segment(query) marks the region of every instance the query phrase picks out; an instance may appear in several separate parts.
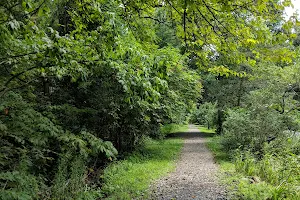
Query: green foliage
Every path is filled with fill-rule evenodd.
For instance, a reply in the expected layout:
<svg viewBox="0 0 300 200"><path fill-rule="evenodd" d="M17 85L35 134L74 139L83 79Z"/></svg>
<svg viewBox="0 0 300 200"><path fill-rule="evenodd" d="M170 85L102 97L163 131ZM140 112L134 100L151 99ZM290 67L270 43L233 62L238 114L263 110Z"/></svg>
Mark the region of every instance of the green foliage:
<svg viewBox="0 0 300 200"><path fill-rule="evenodd" d="M293 153L299 147L298 138L293 137L291 138L281 138L271 142L271 143L264 146L265 156L259 158L254 154L251 151L237 150L232 154L227 152L222 144L223 136L217 136L209 139L208 146L213 152L217 161L221 165L221 169L223 173L222 180L227 184L231 199L287 199L299 199L299 188L297 187L299 184L299 156ZM276 145L280 143L283 144L279 147Z"/></svg>
<svg viewBox="0 0 300 200"><path fill-rule="evenodd" d="M248 184L244 182L239 184L244 184L244 186L238 186L242 189L239 192L247 197L246 199L254 199L260 195L264 196L264 199L298 199L300 196L300 192L297 186L300 180L299 177L299 157L291 152L285 152L288 154L282 155L266 153L262 159L258 159L252 154L248 152L238 152L235 157L235 167L237 171L249 177L255 177L248 180ZM266 190L264 191L258 188L262 187ZM250 191L252 187L253 191Z"/></svg>
<svg viewBox="0 0 300 200"><path fill-rule="evenodd" d="M6 0L0 3L0 113L0 138L1 152L0 156L1 198L8 199L90 199L101 198L99 175L99 169L116 158L117 152L122 153L133 150L141 145L145 136L161 136L160 124L181 123L187 122L187 117L192 111L200 95L201 85L199 75L187 67L188 58L177 48L181 40L174 36L174 45L158 45L158 41L167 38L162 31L166 28L137 16L127 17L128 11L117 1L83 0L45 0L30 1ZM29 181L26 186L24 180ZM145 32L145 27L150 28ZM172 39L166 43L172 43Z"/></svg>
<svg viewBox="0 0 300 200"><path fill-rule="evenodd" d="M254 89L247 95L244 98L244 104L243 108L230 109L227 111L226 120L224 123L224 145L230 149L242 148L243 149L249 149L253 152L262 151L264 143L281 137L288 136L288 131L295 131L299 130L299 126L296 112L293 111L297 106L298 102L296 89L292 89L298 87L297 80L293 78L299 71L298 67L285 67L283 70L281 67L273 66L264 66L264 69L258 68L253 71L254 76L249 82L248 84L252 84Z"/></svg>
<svg viewBox="0 0 300 200"><path fill-rule="evenodd" d="M261 60L256 65L244 67L248 72L248 76L239 80L235 77L218 77L219 79L213 80L209 74L205 79L204 86L208 91L203 96L208 100L218 100L218 106L225 110L225 120L223 123L223 135L211 139L208 145L212 150L223 171L225 171L224 178L233 199L299 199L299 162L299 138L298 134L299 126L299 111L298 107L299 103L298 94L299 81L298 77L299 71L298 65L291 65L281 64L274 60L272 63ZM213 94L219 89L220 94ZM296 58L295 63L299 62Z"/></svg>
<svg viewBox="0 0 300 200"><path fill-rule="evenodd" d="M284 119L280 113L271 110L267 110L261 113L254 113L241 109L238 110L230 111L229 110L227 118L224 124L224 145L229 149L234 149L238 148L247 149L251 149L253 152L262 150L264 143L268 141L268 139L278 137L284 134L283 130L288 130Z"/></svg>
<svg viewBox="0 0 300 200"><path fill-rule="evenodd" d="M297 93L290 93L286 86L286 82L294 83L291 74L277 78L281 72L268 78L266 78L264 73L275 73L282 70L275 67L271 71L266 67L262 73L260 70L259 79L255 79L256 90L253 90L245 99L246 106L242 108L229 109L226 114L226 120L224 123L224 135L217 137L215 141L216 145L209 145L215 152L216 157L219 161L228 175L226 179L231 186L229 190L232 190L233 199L298 199L299 197L299 169L299 138L295 133L299 128L297 117L293 111L296 102L294 97ZM288 68L285 68L286 73L296 73ZM227 168L228 165L235 169L233 171ZM227 161L228 156L233 160ZM223 155L225 150L227 155Z"/></svg>
<svg viewBox="0 0 300 200"><path fill-rule="evenodd" d="M62 156L59 162L58 169L54 179L54 183L52 189L52 194L51 198L56 199L77 199L90 200L100 198L102 197L101 190L92 185L87 185L86 183L87 175L88 177L86 166L85 159L80 156L75 157L70 154L66 154Z"/></svg>
<svg viewBox="0 0 300 200"><path fill-rule="evenodd" d="M37 199L39 198L38 194L41 190L43 186L42 187L41 182L43 180L40 180L36 177L23 171L18 171L16 170L12 172L2 172L0 175L0 180L5 183L4 188L1 192L0 194L0 198L4 200L15 199L26 199L30 200L33 199Z"/></svg>
<svg viewBox="0 0 300 200"><path fill-rule="evenodd" d="M69 197L72 199L77 198L78 193L82 190L85 191L85 182L86 180L84 176L86 172L85 162L92 156L103 155L109 158L114 158L117 152L110 142L105 142L90 133L83 131L79 134L72 134L56 125L48 118L44 116L33 108L32 104L27 103L19 94L12 92L8 92L0 105L1 111L5 108L9 107L9 116L1 116L2 127L1 134L1 144L3 148L1 148L1 185L3 189L1 193L3 199L17 199L22 196L25 199L54 198L56 199ZM50 186L46 184L52 179L53 173L56 173L54 180L55 184ZM48 193L47 190L53 190L53 193ZM58 171L54 168L58 164ZM68 169L70 169L70 175L68 175ZM76 159L75 152L78 156ZM66 191L70 192L68 195Z"/></svg>
<svg viewBox="0 0 300 200"><path fill-rule="evenodd" d="M270 136L272 131L276 136L287 130L297 130L297 95L293 93L298 79L290 80L299 74L296 67L280 67L293 63L297 54L293 50L291 39L295 38L293 21L281 23L283 8L289 5L290 1L259 1L252 4L245 1L211 2L173 0L163 3L154 1L80 0L5 0L0 3L0 139L1 199L92 199L101 198L101 192L98 188L102 184L97 178L103 166L116 157L117 152L122 153L133 151L143 143L143 139L148 136L158 137L172 130L172 125L160 131L161 124L184 124L189 120L201 96L202 88L199 73L191 69L205 69L200 73L205 75L204 83L206 84L205 102L217 102L217 104L204 104L202 114L198 113L196 118L212 126L216 109L240 106L248 99L256 100L255 111L247 111L240 121L251 122L255 128L244 128L251 131L244 141L245 148L250 140L254 149L261 149L265 137L249 138L265 128ZM240 130L234 126L225 130L229 136ZM253 92L251 97L242 96L252 87L261 89ZM226 124L235 123L234 114L230 113ZM252 75L257 78L256 83L246 87ZM259 67L265 61L279 65ZM264 118L268 119L263 128L255 127L262 123ZM271 101L266 106L265 102L270 96ZM289 83L293 85L290 89L285 89ZM263 88L266 79L269 87ZM273 79L269 80L266 75L272 75ZM278 23L282 29L277 33ZM283 112L282 116L275 112ZM262 74L262 69L268 70ZM212 88L207 87L211 82ZM262 79L259 74L265 75ZM268 108L265 112L263 106Z"/></svg>
<svg viewBox="0 0 300 200"><path fill-rule="evenodd" d="M215 126L216 122L216 118L217 108L216 109L217 104L215 103L208 102L201 104L194 112L192 117L192 121L195 123L198 123L202 125L206 125L208 129L210 129Z"/></svg>
<svg viewBox="0 0 300 200"><path fill-rule="evenodd" d="M230 166L230 154L229 156L228 152L224 151L224 147L222 144L222 137L220 136L216 136L208 138L207 145L210 150L211 150L214 155L214 157L219 164L221 165L223 171L224 169L228 170L228 169L224 167L229 164ZM228 167L231 168L232 168L232 166ZM200 130L201 132L201 129Z"/></svg>

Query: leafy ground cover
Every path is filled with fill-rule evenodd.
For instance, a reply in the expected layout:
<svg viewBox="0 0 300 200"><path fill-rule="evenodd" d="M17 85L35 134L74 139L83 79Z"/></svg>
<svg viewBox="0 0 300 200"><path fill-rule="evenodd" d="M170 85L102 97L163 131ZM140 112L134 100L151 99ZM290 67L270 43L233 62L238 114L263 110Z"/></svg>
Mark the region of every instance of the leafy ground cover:
<svg viewBox="0 0 300 200"><path fill-rule="evenodd" d="M107 199L128 199L139 198L146 199L149 195L149 186L154 180L164 176L175 168L175 161L183 145L183 140L179 138L168 138L164 140L160 140L146 139L144 147L134 152L121 161L117 161L106 168L102 177L104 183L102 189L103 193L107 196ZM169 125L163 130L173 130L170 132L181 132L187 129L187 125Z"/></svg>
<svg viewBox="0 0 300 200"><path fill-rule="evenodd" d="M220 165L222 175L222 180L228 187L229 194L231 199L245 199L249 200L260 199L288 199L295 200L300 198L299 187L299 166L296 166L298 162L296 156L291 154L284 157L277 155L266 154L263 159L258 159L249 152L236 150L235 152L229 153L224 150L222 143L223 137L221 136L210 137L207 144L209 148L213 153L218 164Z"/></svg>

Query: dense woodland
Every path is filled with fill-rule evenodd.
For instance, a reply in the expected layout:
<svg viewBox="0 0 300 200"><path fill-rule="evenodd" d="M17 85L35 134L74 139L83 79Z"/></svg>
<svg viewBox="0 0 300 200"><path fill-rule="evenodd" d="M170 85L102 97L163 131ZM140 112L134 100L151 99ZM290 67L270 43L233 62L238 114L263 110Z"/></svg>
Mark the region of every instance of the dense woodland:
<svg viewBox="0 0 300 200"><path fill-rule="evenodd" d="M100 176L103 170L109 163L142 146L147 137L161 139L166 136L160 127L168 124L199 123L218 130L224 150L234 155L238 167L247 174L259 176L279 190L271 199L297 199L300 195L300 147L299 143L300 103L300 66L299 53L300 37L297 16L284 20L284 7L291 5L289 0L238 0L96 0L0 0L0 154L0 199L99 199L105 197ZM251 170L250 165L259 166L259 170Z"/></svg>

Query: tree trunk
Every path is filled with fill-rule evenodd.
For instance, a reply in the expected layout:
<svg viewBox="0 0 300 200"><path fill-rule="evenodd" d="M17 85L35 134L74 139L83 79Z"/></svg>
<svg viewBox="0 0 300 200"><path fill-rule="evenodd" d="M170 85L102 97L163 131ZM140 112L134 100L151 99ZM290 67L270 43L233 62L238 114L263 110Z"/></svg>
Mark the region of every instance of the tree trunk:
<svg viewBox="0 0 300 200"><path fill-rule="evenodd" d="M218 109L217 116L217 128L216 133L220 135L220 133L221 135L223 131L223 127L222 127L224 119L224 111L220 109Z"/></svg>
<svg viewBox="0 0 300 200"><path fill-rule="evenodd" d="M242 94L243 93L242 89L243 91L243 78L240 79L239 89L238 93L237 106L240 107Z"/></svg>

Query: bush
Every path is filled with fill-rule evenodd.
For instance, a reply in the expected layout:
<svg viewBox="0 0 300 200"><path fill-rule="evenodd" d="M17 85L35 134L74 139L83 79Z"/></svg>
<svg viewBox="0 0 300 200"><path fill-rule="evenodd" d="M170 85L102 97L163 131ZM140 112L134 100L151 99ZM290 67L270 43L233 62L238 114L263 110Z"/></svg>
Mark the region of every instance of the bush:
<svg viewBox="0 0 300 200"><path fill-rule="evenodd" d="M267 107L258 107L250 109L234 109L228 110L226 120L224 123L224 135L220 137L221 143L224 150L232 154L233 162L237 173L240 177L235 179L235 187L236 185L235 196L239 199L288 199L295 200L300 198L300 177L299 136L293 131L298 129L298 125L293 115L289 115Z"/></svg>
<svg viewBox="0 0 300 200"><path fill-rule="evenodd" d="M46 199L50 198L61 199L78 199L84 193L87 197L91 194L95 193L86 186L88 179L86 175L88 166L90 166L93 160L99 158L105 160L114 158L117 153L111 142L101 140L91 133L86 131L82 131L77 134L64 130L60 125L54 124L52 120L35 109L33 105L25 101L22 96L13 92L8 93L0 104L0 110L9 107L10 109L8 115L0 116L0 120L1 138L0 142L1 148L0 153L0 185L2 189L0 195L1 199Z"/></svg>
<svg viewBox="0 0 300 200"><path fill-rule="evenodd" d="M237 150L235 154L235 167L236 171L243 174L247 176L245 180L249 181L241 185L242 181L239 186L240 188L238 192L249 198L241 198L244 199L257 199L252 196L256 193L256 197L258 197L257 195L261 195L262 199L295 199L295 200L300 198L300 189L298 186L300 183L300 157L297 155L290 152L286 155L282 155L266 153L263 157L258 159L257 156L249 151L241 151ZM262 187L265 190L257 190ZM244 189L246 188L253 188L250 190ZM264 196L266 198L262 198Z"/></svg>
<svg viewBox="0 0 300 200"><path fill-rule="evenodd" d="M245 149L249 149L253 152L262 152L263 147L265 143L270 141L274 139L285 135L285 130L289 130L286 121L283 115L276 111L270 109L266 109L261 112L251 111L244 109L237 109L233 110L228 110L227 115L226 121L224 123L224 139L223 143L224 147L228 150L233 150L238 148Z"/></svg>

